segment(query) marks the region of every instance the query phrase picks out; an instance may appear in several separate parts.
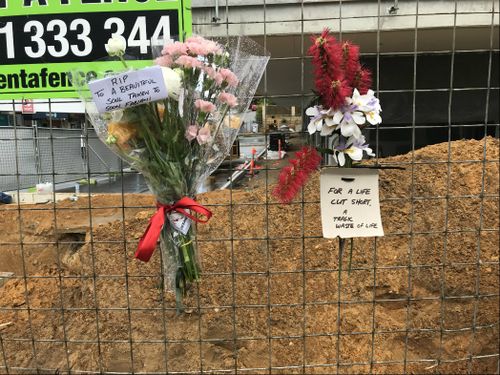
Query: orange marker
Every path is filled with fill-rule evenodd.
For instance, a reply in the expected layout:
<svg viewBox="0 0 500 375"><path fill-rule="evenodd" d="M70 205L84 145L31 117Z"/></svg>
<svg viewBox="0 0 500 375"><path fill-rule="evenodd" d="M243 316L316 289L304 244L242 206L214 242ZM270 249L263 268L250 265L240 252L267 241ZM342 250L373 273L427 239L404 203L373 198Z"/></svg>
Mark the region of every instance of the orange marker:
<svg viewBox="0 0 500 375"><path fill-rule="evenodd" d="M254 174L255 160L256 149L254 148L253 147L251 151L252 157L250 164L250 173L253 177Z"/></svg>

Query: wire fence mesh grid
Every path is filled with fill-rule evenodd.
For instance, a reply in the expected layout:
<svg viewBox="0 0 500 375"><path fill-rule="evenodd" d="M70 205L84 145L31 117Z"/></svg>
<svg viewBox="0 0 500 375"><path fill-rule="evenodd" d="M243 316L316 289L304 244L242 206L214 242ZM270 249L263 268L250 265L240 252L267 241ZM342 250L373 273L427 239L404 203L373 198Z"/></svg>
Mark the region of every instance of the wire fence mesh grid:
<svg viewBox="0 0 500 375"><path fill-rule="evenodd" d="M381 171L381 201L386 237L355 240L351 273L340 274L337 242L323 239L320 233L318 183L315 177L290 206L280 205L270 195L280 164L266 163L257 177L242 186L200 195L199 200L216 213L209 224L198 226L198 245L203 261L203 281L188 292L185 314L177 315L172 295L163 290L159 254L147 265L133 261L133 252L154 208L153 196L127 193L124 168L104 152L96 136L86 135L83 149L79 130L70 135L52 124L35 136L32 129L16 126L0 137L2 163L8 159L3 177L14 179L18 191L39 181L40 174L53 184L82 177L89 179L112 170L120 175L118 194L91 195L92 188L77 200L37 205L16 204L2 207L0 222L5 231L0 240L1 271L8 271L0 281L0 373L488 373L499 373L498 320L499 289L498 280L498 166L498 113L498 1L486 1L472 9L465 1L447 1L445 12L431 1L303 2L288 4L288 11L276 16L277 3L264 1L251 9L259 16L240 19L233 2L219 3L217 26L195 17L194 29L224 28L226 34L258 27L257 39L272 52L279 49L263 79L260 92L268 114L274 106L294 104L300 114L310 101L310 63L306 53L311 25L332 27L340 39L363 36L350 32L356 22L375 22L367 37L375 46L365 56L373 70L376 91L389 108L394 99L402 109L386 109L391 120L370 131L369 138L377 152L377 164L405 167L402 171ZM387 9L414 21L407 40L395 50L388 49ZM432 15L448 20L449 48L420 49L430 34L425 24ZM465 16L488 17L486 40L471 46L458 40L474 30L458 27ZM289 23L298 28L288 55L281 55L276 27ZM289 62L297 61L299 73L290 78L298 88L278 86L273 76L280 69L291 75ZM431 56L441 59L431 67L442 66L445 78L436 85L423 79L431 74L424 63ZM462 79L471 61L481 61L473 75L484 77L482 83ZM460 107L471 100L476 116L465 117ZM350 6L356 3L367 5L372 13L358 14ZM335 11L319 18L313 10L322 5ZM390 75L411 82L405 87L389 80ZM220 171L232 173L238 162L230 162ZM294 146L305 142L306 134L296 134ZM395 66L388 57L404 56ZM395 147L391 132L402 138ZM38 149L40 162L32 164ZM423 117L425 111L441 113ZM445 105L430 106L441 100Z"/></svg>
<svg viewBox="0 0 500 375"><path fill-rule="evenodd" d="M93 128L86 135L84 129L49 128L33 126L34 127L0 127L0 151L2 155L0 162L0 185L3 191L7 191L19 189L23 190L34 186L39 183L51 182L55 184L83 179L87 176L87 169L91 170L93 175L114 175L122 169L120 161L98 138Z"/></svg>

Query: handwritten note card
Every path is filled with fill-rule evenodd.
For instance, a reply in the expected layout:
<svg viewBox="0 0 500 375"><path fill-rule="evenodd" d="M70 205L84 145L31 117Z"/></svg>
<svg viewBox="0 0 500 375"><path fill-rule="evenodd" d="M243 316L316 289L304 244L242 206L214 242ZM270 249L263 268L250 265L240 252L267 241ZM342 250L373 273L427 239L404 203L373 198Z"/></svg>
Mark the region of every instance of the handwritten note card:
<svg viewBox="0 0 500 375"><path fill-rule="evenodd" d="M384 236L380 213L378 182L378 171L373 169L337 168L322 169L320 184L321 196L321 213L323 233L324 238L334 238L338 236L342 238Z"/></svg>
<svg viewBox="0 0 500 375"><path fill-rule="evenodd" d="M181 233L185 235L187 234L190 228L191 224L191 219L179 213L174 211L168 215L171 224L174 229ZM189 210L186 211L190 212Z"/></svg>
<svg viewBox="0 0 500 375"><path fill-rule="evenodd" d="M114 76L93 81L89 83L89 88L99 113L109 112L113 110L126 108L153 101L162 99L168 96L168 92L165 85L160 65L139 70L122 73Z"/></svg>

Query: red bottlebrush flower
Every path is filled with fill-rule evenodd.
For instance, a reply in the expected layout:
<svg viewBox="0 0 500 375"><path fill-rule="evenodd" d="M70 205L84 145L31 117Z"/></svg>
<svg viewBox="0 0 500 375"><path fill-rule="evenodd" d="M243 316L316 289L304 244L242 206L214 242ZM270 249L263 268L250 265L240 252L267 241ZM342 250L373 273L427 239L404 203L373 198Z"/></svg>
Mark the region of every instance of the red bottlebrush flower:
<svg viewBox="0 0 500 375"><path fill-rule="evenodd" d="M337 109L341 107L345 104L345 98L352 95L352 88L343 80L337 80L329 83L329 86L323 97L323 101L325 105L329 108Z"/></svg>
<svg viewBox="0 0 500 375"><path fill-rule="evenodd" d="M372 82L371 72L368 69L360 68L356 74L353 83L352 87L357 88L359 92L363 95L367 93L371 86Z"/></svg>
<svg viewBox="0 0 500 375"><path fill-rule="evenodd" d="M290 164L282 169L278 178L278 183L273 190L272 195L278 199L282 203L290 203L298 192L307 181L312 172L317 169L321 161L321 157L314 147L304 147L296 153L296 158L289 161Z"/></svg>
<svg viewBox="0 0 500 375"><path fill-rule="evenodd" d="M359 61L359 47L356 45L348 41L347 41L342 44L342 67L344 71L344 76L349 86L353 87L352 84L356 74L361 68Z"/></svg>
<svg viewBox="0 0 500 375"><path fill-rule="evenodd" d="M316 92L319 94L322 105L328 108L339 109L345 102L345 98L351 96L354 88L357 88L361 94L365 94L371 86L371 75L369 71L362 68L359 62L359 47L348 41L340 44L333 36L329 35L330 30L325 28L320 36L312 37L312 44L307 53L312 57L313 70Z"/></svg>
<svg viewBox="0 0 500 375"><path fill-rule="evenodd" d="M331 83L337 81L342 81L344 78L344 74L342 68L342 50L340 45L333 36L329 36L329 29L325 29L320 36L312 38L313 42L312 46L308 49L308 54L312 56L313 71L315 78L315 82L316 90L322 99L324 105L330 102L336 102L339 100L336 100L331 97L336 92L331 90ZM341 100L342 104L345 100Z"/></svg>

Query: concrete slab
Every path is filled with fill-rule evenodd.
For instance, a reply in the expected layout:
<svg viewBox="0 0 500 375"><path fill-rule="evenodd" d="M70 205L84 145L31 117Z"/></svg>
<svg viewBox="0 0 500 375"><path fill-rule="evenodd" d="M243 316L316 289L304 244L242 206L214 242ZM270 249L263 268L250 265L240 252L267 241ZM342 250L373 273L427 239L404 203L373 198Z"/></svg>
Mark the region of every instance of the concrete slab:
<svg viewBox="0 0 500 375"><path fill-rule="evenodd" d="M40 204L44 203L53 202L54 198L56 202L75 196L75 193L55 193L55 195L52 193L34 193L10 191L12 192L5 192L12 196L12 204L16 203L29 204ZM78 196L87 196L87 194L81 194Z"/></svg>

